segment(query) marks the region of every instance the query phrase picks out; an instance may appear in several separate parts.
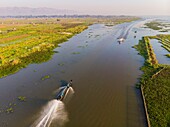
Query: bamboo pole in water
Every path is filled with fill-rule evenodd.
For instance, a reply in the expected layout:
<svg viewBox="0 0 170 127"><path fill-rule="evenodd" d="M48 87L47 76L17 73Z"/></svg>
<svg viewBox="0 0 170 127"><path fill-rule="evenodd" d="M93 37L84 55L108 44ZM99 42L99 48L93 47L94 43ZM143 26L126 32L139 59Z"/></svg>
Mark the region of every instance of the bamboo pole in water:
<svg viewBox="0 0 170 127"><path fill-rule="evenodd" d="M144 94L143 90L143 86L141 84L141 89L142 97L144 105L145 113L147 119L147 123L148 127L151 127L150 123L149 116L146 103Z"/></svg>

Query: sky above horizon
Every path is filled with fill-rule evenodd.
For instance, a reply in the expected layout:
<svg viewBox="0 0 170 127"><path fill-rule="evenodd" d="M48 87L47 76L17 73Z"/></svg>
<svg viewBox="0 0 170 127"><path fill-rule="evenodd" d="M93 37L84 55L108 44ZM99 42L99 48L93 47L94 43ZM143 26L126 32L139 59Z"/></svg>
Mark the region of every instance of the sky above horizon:
<svg viewBox="0 0 170 127"><path fill-rule="evenodd" d="M93 14L112 15L170 15L170 0L0 0L0 7L35 7L33 8L43 7L53 8L60 9L65 9L72 10L83 13L84 14Z"/></svg>

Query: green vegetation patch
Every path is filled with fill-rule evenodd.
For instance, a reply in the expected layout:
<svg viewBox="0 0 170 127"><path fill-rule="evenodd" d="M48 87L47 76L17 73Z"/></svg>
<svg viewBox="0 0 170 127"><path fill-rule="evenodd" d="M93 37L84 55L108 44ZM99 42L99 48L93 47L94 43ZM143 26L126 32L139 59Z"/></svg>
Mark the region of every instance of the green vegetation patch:
<svg viewBox="0 0 170 127"><path fill-rule="evenodd" d="M162 24L156 21L151 21L153 22L145 23L145 25L149 28L150 28L154 30L161 30L162 28L161 29Z"/></svg>
<svg viewBox="0 0 170 127"><path fill-rule="evenodd" d="M169 127L170 125L170 66L168 67L166 67L161 70L160 73L159 73L149 80L143 85L144 87L144 91L147 105L148 109L149 116L152 127Z"/></svg>
<svg viewBox="0 0 170 127"><path fill-rule="evenodd" d="M134 46L134 48L136 48L143 57L144 55L145 60L146 58L145 65L152 66L157 66L158 62L156 58L155 54L152 47L150 43L149 37L143 37L142 40L140 40L138 45Z"/></svg>
<svg viewBox="0 0 170 127"><path fill-rule="evenodd" d="M26 97L24 96L18 96L18 100L22 102L25 102L26 101Z"/></svg>
<svg viewBox="0 0 170 127"><path fill-rule="evenodd" d="M50 78L50 76L48 75L45 76L41 78L41 80L45 80Z"/></svg>
<svg viewBox="0 0 170 127"><path fill-rule="evenodd" d="M78 46L78 48L85 48L85 46Z"/></svg>
<svg viewBox="0 0 170 127"><path fill-rule="evenodd" d="M11 107L9 108L7 108L6 111L8 114L11 113L15 112L13 111L15 110Z"/></svg>
<svg viewBox="0 0 170 127"><path fill-rule="evenodd" d="M141 78L139 83L137 86L137 87L141 86L143 89L144 95L146 102L148 112L151 125L151 127L169 127L170 125L170 79L170 65L161 65L156 62L157 61L154 53L152 49L150 44L149 37L143 37L143 39L139 41L139 44L135 46L134 46L145 59L145 61L144 65L141 69L144 73ZM151 56L153 55L154 57Z"/></svg>
<svg viewBox="0 0 170 127"><path fill-rule="evenodd" d="M5 113L9 114L14 112L14 109L16 105L15 103L10 103L7 105L3 108L3 106L0 110L0 113Z"/></svg>
<svg viewBox="0 0 170 127"><path fill-rule="evenodd" d="M88 24L84 24L84 22L78 22L80 23L72 22L77 19L75 19L69 22L64 21L59 23L57 21L57 23L51 19L44 20L42 19L36 19L40 21L28 21L31 19L21 19L20 23L22 24L18 25L18 20L16 25L12 23L12 29L9 21L4 21L4 26L2 31L4 31L0 36L0 78L16 72L25 67L31 63L41 63L46 61L50 59L53 54L53 49L57 47L58 45L59 44L66 41L70 38L76 34L77 34L88 28ZM14 19L13 23L16 20Z"/></svg>
<svg viewBox="0 0 170 127"><path fill-rule="evenodd" d="M73 52L72 54L77 55L75 54L80 54L80 52Z"/></svg>
<svg viewBox="0 0 170 127"><path fill-rule="evenodd" d="M159 30L159 32L167 32L170 30L166 28L170 26L167 24L167 23L159 21L152 21L148 23L145 23L146 26L151 29L155 30Z"/></svg>
<svg viewBox="0 0 170 127"><path fill-rule="evenodd" d="M57 64L60 66L64 66L64 65L63 61L62 63Z"/></svg>
<svg viewBox="0 0 170 127"><path fill-rule="evenodd" d="M170 54L166 54L166 56L170 58Z"/></svg>
<svg viewBox="0 0 170 127"><path fill-rule="evenodd" d="M18 59L17 61L15 59L15 63L17 62L17 64L13 64L12 65L9 63L7 63L2 66L0 66L0 77L6 76L12 73L14 73L18 71L22 68L26 67L28 64L33 63L40 63L48 61L51 57L53 53L54 52L48 51L42 51L44 52L40 52L34 53L29 56L23 57L21 61L19 63Z"/></svg>
<svg viewBox="0 0 170 127"><path fill-rule="evenodd" d="M64 73L66 72L62 70L62 71L59 72Z"/></svg>

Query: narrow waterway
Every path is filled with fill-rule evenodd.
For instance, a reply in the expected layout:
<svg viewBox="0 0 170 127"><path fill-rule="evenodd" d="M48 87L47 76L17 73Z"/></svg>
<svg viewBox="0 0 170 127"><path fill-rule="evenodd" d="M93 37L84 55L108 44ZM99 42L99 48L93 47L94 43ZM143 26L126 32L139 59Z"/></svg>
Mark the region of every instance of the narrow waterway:
<svg viewBox="0 0 170 127"><path fill-rule="evenodd" d="M162 47L162 45L159 41L155 39L151 39L150 41L152 46L157 59L160 64L170 64L170 57L169 59L166 55L170 53L166 50L166 49Z"/></svg>
<svg viewBox="0 0 170 127"><path fill-rule="evenodd" d="M58 121L53 121L51 126L54 127L57 125L67 127L146 127L146 121L143 109L141 96L139 90L135 89L135 84L142 73L139 68L143 65L144 60L132 46L136 45L141 37L147 35L154 35L155 33L147 29L141 27L142 21L134 21L136 22L126 23L110 27L100 24L93 25L83 32L75 36L65 43L60 44L60 47L55 49L58 53L54 54L50 61L40 64L32 64L17 73L4 78L0 79L0 109L4 112L0 113L0 126L5 127L26 127L31 126L39 117L45 105L46 105L54 99L57 90L62 84L72 79L73 83L74 95L69 101L64 101L64 111L67 116L67 120L63 123L64 120ZM15 104L13 108L14 112L6 115L5 110L9 107L10 103ZM26 96L26 102L19 102L17 99L18 96ZM123 43L118 43L117 37L124 36L126 39ZM41 80L45 75L49 75L49 79Z"/></svg>

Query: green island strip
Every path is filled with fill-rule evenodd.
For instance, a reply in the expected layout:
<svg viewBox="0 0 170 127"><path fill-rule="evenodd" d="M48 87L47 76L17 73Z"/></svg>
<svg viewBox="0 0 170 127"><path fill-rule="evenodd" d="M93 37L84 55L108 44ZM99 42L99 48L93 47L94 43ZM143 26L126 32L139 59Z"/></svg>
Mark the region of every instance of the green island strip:
<svg viewBox="0 0 170 127"><path fill-rule="evenodd" d="M169 24L164 23L159 21L152 21L144 24L146 25L146 26L151 29L155 30L159 30L161 32L167 32L170 30L168 29L164 29L170 26L169 25Z"/></svg>
<svg viewBox="0 0 170 127"><path fill-rule="evenodd" d="M77 34L81 33L83 31L89 27L87 26L97 23L101 23L99 24L106 23L111 23L115 25L121 23L125 22L129 22L140 19L136 17L112 17L110 18L63 18L59 19L53 18L39 18L17 19L0 19L0 74L0 78L17 72L21 69L26 67L30 64L35 63L40 63L48 61L52 56L55 52L52 50L57 47L58 47L58 43L59 44L66 41L70 38ZM76 52L72 54L80 54Z"/></svg>
<svg viewBox="0 0 170 127"><path fill-rule="evenodd" d="M149 28L150 28L154 30L161 30L162 28L161 29L162 24L161 23L156 21L151 21L153 22L145 23L145 25Z"/></svg>
<svg viewBox="0 0 170 127"><path fill-rule="evenodd" d="M150 37L146 37L148 36L144 37L139 42L139 44L134 46L139 52L139 54L143 56L145 58L145 62L143 67L140 69L144 72L141 78L140 77L140 81L137 85L138 88L140 88L144 96L144 103L146 106L146 115L148 118L148 126L155 127L170 127L170 65L164 65L158 64L158 63L151 45L150 42Z"/></svg>

